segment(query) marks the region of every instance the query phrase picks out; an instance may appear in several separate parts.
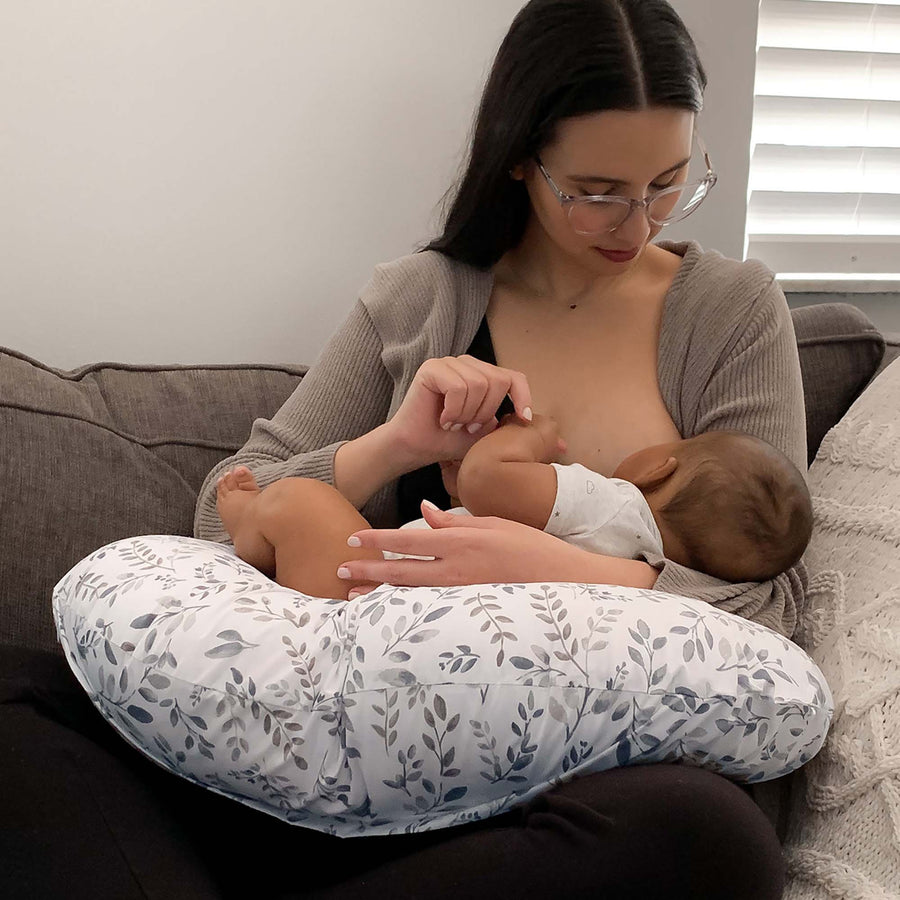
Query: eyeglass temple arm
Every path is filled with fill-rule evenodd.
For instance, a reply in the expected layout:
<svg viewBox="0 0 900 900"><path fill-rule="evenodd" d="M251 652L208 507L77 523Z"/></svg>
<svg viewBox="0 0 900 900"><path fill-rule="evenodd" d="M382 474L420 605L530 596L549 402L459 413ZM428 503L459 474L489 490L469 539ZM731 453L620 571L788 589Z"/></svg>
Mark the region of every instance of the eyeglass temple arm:
<svg viewBox="0 0 900 900"><path fill-rule="evenodd" d="M694 134L701 151L707 168L707 177L711 174L715 175L708 150L700 134L695 129Z"/></svg>

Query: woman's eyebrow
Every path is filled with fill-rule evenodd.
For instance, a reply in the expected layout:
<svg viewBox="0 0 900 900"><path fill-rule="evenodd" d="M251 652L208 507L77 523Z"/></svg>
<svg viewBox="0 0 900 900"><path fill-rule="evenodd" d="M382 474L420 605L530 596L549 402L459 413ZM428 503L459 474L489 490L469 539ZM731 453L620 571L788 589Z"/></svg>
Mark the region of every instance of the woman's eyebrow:
<svg viewBox="0 0 900 900"><path fill-rule="evenodd" d="M568 179L578 182L617 185L628 184L624 180L600 176L576 175L570 175ZM662 178L672 173L690 163L690 156L656 176L656 179Z"/></svg>

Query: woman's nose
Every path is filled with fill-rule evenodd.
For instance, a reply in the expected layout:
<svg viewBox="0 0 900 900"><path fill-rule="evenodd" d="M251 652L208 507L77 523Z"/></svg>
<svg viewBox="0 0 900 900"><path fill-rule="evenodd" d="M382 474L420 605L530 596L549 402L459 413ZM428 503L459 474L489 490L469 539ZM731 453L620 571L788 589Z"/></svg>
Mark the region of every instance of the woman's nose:
<svg viewBox="0 0 900 900"><path fill-rule="evenodd" d="M622 244L626 244L630 247L636 247L643 246L649 238L652 227L649 221L646 207L632 208L630 214L626 220L615 229L612 233Z"/></svg>

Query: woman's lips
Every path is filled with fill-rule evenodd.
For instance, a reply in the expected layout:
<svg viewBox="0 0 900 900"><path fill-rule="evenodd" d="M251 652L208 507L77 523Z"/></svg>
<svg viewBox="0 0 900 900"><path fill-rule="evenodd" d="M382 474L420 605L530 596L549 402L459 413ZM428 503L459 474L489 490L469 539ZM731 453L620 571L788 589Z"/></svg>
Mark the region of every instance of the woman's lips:
<svg viewBox="0 0 900 900"><path fill-rule="evenodd" d="M640 248L634 248L622 251L609 250L599 247L594 247L595 250L611 261L622 263L629 261L636 257Z"/></svg>

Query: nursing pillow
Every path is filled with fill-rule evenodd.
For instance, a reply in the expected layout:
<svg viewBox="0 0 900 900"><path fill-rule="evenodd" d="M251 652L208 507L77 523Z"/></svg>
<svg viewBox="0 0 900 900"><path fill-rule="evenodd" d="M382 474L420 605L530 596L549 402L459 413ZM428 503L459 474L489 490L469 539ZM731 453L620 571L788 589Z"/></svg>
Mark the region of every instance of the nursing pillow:
<svg viewBox="0 0 900 900"><path fill-rule="evenodd" d="M740 782L763 781L789 773L811 759L823 744L832 714L832 696L819 669L798 646L771 630L696 600L652 590L572 583L486 584L457 587L399 587L386 584L352 601L314 598L278 585L237 557L229 546L185 537L154 535L118 540L92 553L68 572L54 589L53 607L58 636L74 674L104 717L131 744L174 774L287 821L338 836L424 831L461 824L503 812L572 777L620 766L672 761L707 768Z"/></svg>

